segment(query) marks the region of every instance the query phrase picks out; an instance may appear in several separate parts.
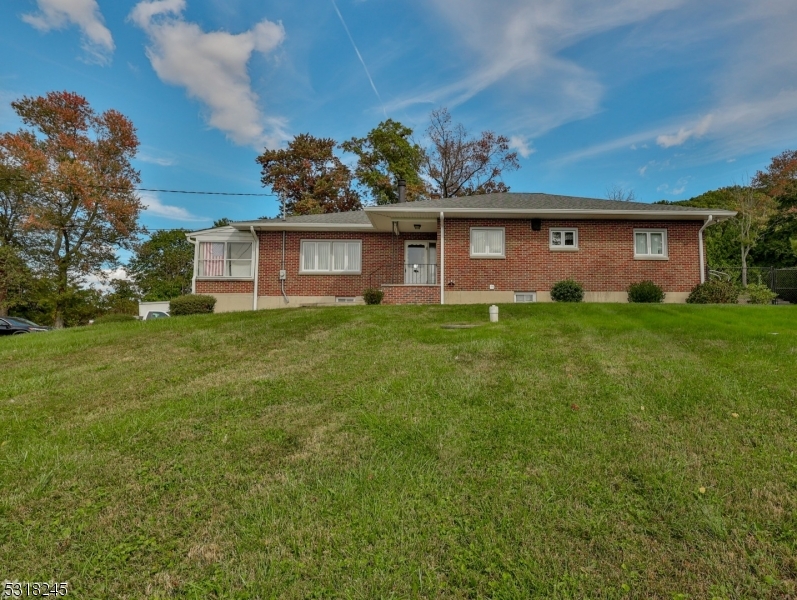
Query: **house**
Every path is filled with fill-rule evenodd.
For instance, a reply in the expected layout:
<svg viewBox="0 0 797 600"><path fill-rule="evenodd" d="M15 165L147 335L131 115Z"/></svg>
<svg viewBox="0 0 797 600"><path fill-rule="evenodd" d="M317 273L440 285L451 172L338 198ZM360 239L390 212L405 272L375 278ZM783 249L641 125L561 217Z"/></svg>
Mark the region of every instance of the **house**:
<svg viewBox="0 0 797 600"><path fill-rule="evenodd" d="M238 222L225 227L193 232L187 238L196 245L193 292L217 297L217 312L360 302L365 288L382 288L386 304L546 302L554 283L570 277L584 284L586 302L626 302L628 284L650 279L665 289L667 302L684 302L690 290L705 278L704 228L736 215L731 211L528 193L495 194L373 206L360 211Z"/></svg>

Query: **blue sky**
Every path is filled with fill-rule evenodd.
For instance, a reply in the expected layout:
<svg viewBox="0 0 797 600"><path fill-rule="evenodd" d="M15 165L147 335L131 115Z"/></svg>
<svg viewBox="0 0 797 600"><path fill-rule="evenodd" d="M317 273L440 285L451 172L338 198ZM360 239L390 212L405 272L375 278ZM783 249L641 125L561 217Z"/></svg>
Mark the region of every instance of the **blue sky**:
<svg viewBox="0 0 797 600"><path fill-rule="evenodd" d="M474 133L488 128L511 137L521 156L522 169L505 178L513 190L603 197L613 184L634 190L639 200L682 199L750 177L780 151L797 146L797 3L792 0L504 0L498 3L475 0L264 0L165 0L154 2L94 0L3 0L0 11L0 131L20 126L9 106L11 99L65 89L85 95L96 109L116 108L133 119L142 143L137 166L142 172L142 187L263 193L255 158L264 146L276 147L301 131L342 140L364 134L387 115L413 128L421 142L430 110L444 105ZM277 214L275 199L143 194L148 207L142 221L150 227L203 227L219 216L242 219Z"/></svg>

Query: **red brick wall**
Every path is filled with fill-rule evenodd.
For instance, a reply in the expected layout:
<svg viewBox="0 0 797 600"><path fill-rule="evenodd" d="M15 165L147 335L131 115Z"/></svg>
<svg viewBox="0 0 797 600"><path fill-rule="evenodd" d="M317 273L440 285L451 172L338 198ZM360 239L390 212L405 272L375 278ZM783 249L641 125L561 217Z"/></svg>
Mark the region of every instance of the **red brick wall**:
<svg viewBox="0 0 797 600"><path fill-rule="evenodd" d="M386 286L381 288L384 292L383 304L439 304L440 300L440 290L439 286Z"/></svg>
<svg viewBox="0 0 797 600"><path fill-rule="evenodd" d="M211 280L196 280L196 294L242 294L244 293L253 294L254 290L254 285L253 281L233 281Z"/></svg>
<svg viewBox="0 0 797 600"><path fill-rule="evenodd" d="M404 244L405 240L436 239L436 233L403 234L398 237L390 233L353 232L287 232L286 237L286 263L287 279L285 285L287 296L360 296L364 290L372 285L376 287L385 282L399 282L403 276ZM346 239L362 240L362 266L360 275L307 275L299 273L301 241L311 239L336 240ZM259 296L281 296L279 276L282 253L282 232L260 232Z"/></svg>
<svg viewBox="0 0 797 600"><path fill-rule="evenodd" d="M650 279L670 292L686 292L699 282L698 232L703 221L654 221L542 220L542 231L532 231L530 220L482 220L446 219L445 280L455 284L445 289L456 291L486 291L492 283L498 291L547 291L557 281L571 277L583 283L586 291L601 292L624 291L630 283ZM386 283L400 283L403 277L404 241L414 239L437 239L434 233L404 234L353 232L288 232L286 236L286 293L290 296L360 296L365 288ZM362 239L362 271L360 275L299 275L300 242L304 239ZM260 232L259 296L279 296L282 247L282 232ZM470 228L478 226L506 227L506 259L470 259ZM669 261L634 260L634 228L667 228ZM385 288L385 303L439 303L439 287ZM550 227L578 227L580 251L550 251L548 245ZM205 281L197 280L197 293L253 293L252 281Z"/></svg>
<svg viewBox="0 0 797 600"><path fill-rule="evenodd" d="M630 283L650 279L669 292L687 292L700 281L698 233L703 221L665 221L543 220L541 231L532 231L530 220L473 220L445 219L445 277L447 290L472 291L488 290L491 283L499 291L549 291L555 282L571 277L583 284L586 291L603 292L624 291ZM470 227L506 227L505 259L470 259ZM667 229L669 260L634 260L634 242L633 233L633 229ZM549 251L549 229L553 227L578 227L579 251Z"/></svg>

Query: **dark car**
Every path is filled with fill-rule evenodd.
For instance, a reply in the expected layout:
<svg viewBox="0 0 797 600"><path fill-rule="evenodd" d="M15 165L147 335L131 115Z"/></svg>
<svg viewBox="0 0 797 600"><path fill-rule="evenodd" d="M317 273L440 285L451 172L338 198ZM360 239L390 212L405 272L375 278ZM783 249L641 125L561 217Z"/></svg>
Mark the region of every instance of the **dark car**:
<svg viewBox="0 0 797 600"><path fill-rule="evenodd" d="M0 317L0 335L12 335L23 334L33 332L49 331L52 328L38 325L26 319L15 317Z"/></svg>

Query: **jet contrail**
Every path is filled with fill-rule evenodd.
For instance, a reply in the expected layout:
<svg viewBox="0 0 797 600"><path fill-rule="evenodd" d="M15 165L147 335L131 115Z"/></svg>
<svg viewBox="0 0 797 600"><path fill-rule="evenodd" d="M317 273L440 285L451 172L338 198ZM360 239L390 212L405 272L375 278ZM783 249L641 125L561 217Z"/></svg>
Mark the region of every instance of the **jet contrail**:
<svg viewBox="0 0 797 600"><path fill-rule="evenodd" d="M385 107L380 95L376 87L364 60L355 42L343 17L335 1L336 0L331 0L333 6L345 30L356 53L363 67L371 86L383 109L383 113L387 116Z"/></svg>

